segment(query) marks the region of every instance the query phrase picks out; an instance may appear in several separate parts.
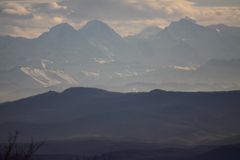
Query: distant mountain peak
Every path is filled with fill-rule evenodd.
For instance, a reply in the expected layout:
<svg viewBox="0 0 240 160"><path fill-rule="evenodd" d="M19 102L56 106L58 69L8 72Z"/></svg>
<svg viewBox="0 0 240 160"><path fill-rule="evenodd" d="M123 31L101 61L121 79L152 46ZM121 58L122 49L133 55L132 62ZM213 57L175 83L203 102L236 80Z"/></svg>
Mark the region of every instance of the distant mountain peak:
<svg viewBox="0 0 240 160"><path fill-rule="evenodd" d="M63 23L59 24L55 26L50 29L50 33L52 31L60 31L60 32L64 31L75 30L70 24L66 23Z"/></svg>
<svg viewBox="0 0 240 160"><path fill-rule="evenodd" d="M93 38L94 40L99 39L104 40L106 38L111 38L109 37L116 39L121 39L121 36L117 33L107 24L99 20L93 20L91 21L90 21L84 26L79 30L84 35L89 38Z"/></svg>
<svg viewBox="0 0 240 160"><path fill-rule="evenodd" d="M209 30L208 28L201 25L197 24L195 20L194 20L190 18L186 17L177 21L172 22L169 26L165 28L167 30L171 32L169 33L173 33L174 36L179 38L180 37L185 38L191 36L196 36L199 32L203 32L204 33Z"/></svg>
<svg viewBox="0 0 240 160"><path fill-rule="evenodd" d="M107 24L99 20L93 20L91 21L90 21L84 26L79 30L85 32L83 33L92 34L109 34L114 35L118 37L120 36Z"/></svg>
<svg viewBox="0 0 240 160"><path fill-rule="evenodd" d="M63 36L63 37L69 34L70 35L74 35L75 33L76 32L77 32L70 24L66 23L62 23L60 24L59 24L55 26L54 26L51 28L50 29L48 32L46 32L39 36L40 39L44 37L48 39L48 38L52 37L50 38L53 38L57 36Z"/></svg>
<svg viewBox="0 0 240 160"><path fill-rule="evenodd" d="M97 26L95 25L102 26L109 26L107 24L102 21L95 19L93 20L92 20L86 23L88 24L85 25L94 25Z"/></svg>
<svg viewBox="0 0 240 160"><path fill-rule="evenodd" d="M172 22L169 26L168 28L174 27L185 26L198 26L198 25L195 20L192 19L188 17L184 17L186 18L183 18L177 21Z"/></svg>
<svg viewBox="0 0 240 160"><path fill-rule="evenodd" d="M94 20L87 22L87 24L85 26L84 25L82 29L85 30L113 30L108 26L109 25L99 20Z"/></svg>
<svg viewBox="0 0 240 160"><path fill-rule="evenodd" d="M155 94L164 93L162 92L167 92L167 91L160 89L153 89L155 90L151 90L150 93Z"/></svg>
<svg viewBox="0 0 240 160"><path fill-rule="evenodd" d="M196 20L195 20L192 18L186 16L186 17L179 20L179 22L192 23L196 24Z"/></svg>
<svg viewBox="0 0 240 160"><path fill-rule="evenodd" d="M108 91L101 89L96 88L84 87L73 87L69 88L63 91L62 93L65 94L74 94L72 95L76 94L80 94L93 93L103 93L108 92Z"/></svg>

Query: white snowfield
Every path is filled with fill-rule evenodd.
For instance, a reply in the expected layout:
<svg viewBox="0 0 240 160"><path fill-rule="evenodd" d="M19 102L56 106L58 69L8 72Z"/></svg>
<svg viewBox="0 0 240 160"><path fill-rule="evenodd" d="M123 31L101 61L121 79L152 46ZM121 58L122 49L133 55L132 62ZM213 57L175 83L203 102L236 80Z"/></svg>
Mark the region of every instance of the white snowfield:
<svg viewBox="0 0 240 160"><path fill-rule="evenodd" d="M41 84L44 87L48 87L60 84L79 84L79 82L69 75L63 71L57 70L49 70L46 68L46 64L44 64L42 69L37 68L23 67L20 68L22 72L29 76L37 82Z"/></svg>

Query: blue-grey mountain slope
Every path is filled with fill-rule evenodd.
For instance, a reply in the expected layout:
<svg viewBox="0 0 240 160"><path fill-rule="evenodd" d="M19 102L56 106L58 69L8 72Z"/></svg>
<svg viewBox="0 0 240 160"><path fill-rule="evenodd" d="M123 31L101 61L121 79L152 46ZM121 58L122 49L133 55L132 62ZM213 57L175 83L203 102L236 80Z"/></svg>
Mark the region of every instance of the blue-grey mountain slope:
<svg viewBox="0 0 240 160"><path fill-rule="evenodd" d="M51 91L46 93L12 102L4 103L0 105L0 130L5 131L19 130L25 134L39 138L48 139L69 138L73 137L77 138L90 138L97 137L113 139L118 139L159 142L179 144L192 144L199 143L206 140L211 141L239 134L240 130L238 125L240 110L240 95L239 91L220 92L169 92L161 90L154 90L150 92L130 93L125 93L111 92L99 89L89 88L71 88L60 93Z"/></svg>
<svg viewBox="0 0 240 160"><path fill-rule="evenodd" d="M72 86L92 86L117 91L145 91L157 88L162 88L168 90L192 91L227 90L240 89L240 84L238 71L238 67L228 67L236 64L240 58L239 53L240 49L238 44L240 35L240 28L221 25L203 26L188 18L186 18L173 22L164 29L153 27L148 28L136 35L129 37L122 37L117 33L107 24L98 20L91 21L78 30L66 23L60 24L53 27L47 32L34 39L18 38L3 36L0 37L0 86L4 86L4 89L0 91L0 102L16 99L42 92L52 90L61 91ZM208 65L217 59L223 62L218 64L218 69Z"/></svg>

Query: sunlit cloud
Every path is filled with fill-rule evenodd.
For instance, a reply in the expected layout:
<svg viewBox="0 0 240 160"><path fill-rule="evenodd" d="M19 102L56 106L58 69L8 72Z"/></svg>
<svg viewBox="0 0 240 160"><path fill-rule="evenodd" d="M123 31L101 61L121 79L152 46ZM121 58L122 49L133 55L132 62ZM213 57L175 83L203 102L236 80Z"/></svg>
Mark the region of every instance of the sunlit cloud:
<svg viewBox="0 0 240 160"><path fill-rule="evenodd" d="M53 9L67 9L67 6L63 6L61 5L57 2L51 2L47 4L49 5L49 7Z"/></svg>
<svg viewBox="0 0 240 160"><path fill-rule="evenodd" d="M18 15L23 16L21 15L25 16L30 14L31 13L29 9L26 7L17 3L11 2L13 3L9 3L3 4L0 6L1 7L0 10L2 14L13 15Z"/></svg>
<svg viewBox="0 0 240 160"><path fill-rule="evenodd" d="M56 2L60 2L64 0L40 0L42 1L38 0L0 0L0 3L13 2L28 3L41 3Z"/></svg>
<svg viewBox="0 0 240 160"><path fill-rule="evenodd" d="M35 37L47 30L54 25L64 22L70 23L72 25L76 28L80 28L87 21L94 19L100 19L107 23L119 33L124 36L135 34L147 26L156 26L163 27L168 26L170 22L178 20L187 16L195 20L200 24L205 25L221 23L233 26L240 26L240 4L235 6L232 4L238 4L237 0L231 0L228 2L222 0L218 0L219 4L217 6L217 0L212 1L208 0L198 1L200 0L118 0L114 1L110 0L47 0L40 1L32 0L12 0L8 1L4 0L0 0L0 19L1 23L0 30L0 35L4 35L8 34L16 36Z"/></svg>
<svg viewBox="0 0 240 160"><path fill-rule="evenodd" d="M55 16L57 17L53 17L53 22L57 24L62 23L64 22L64 18L59 16Z"/></svg>

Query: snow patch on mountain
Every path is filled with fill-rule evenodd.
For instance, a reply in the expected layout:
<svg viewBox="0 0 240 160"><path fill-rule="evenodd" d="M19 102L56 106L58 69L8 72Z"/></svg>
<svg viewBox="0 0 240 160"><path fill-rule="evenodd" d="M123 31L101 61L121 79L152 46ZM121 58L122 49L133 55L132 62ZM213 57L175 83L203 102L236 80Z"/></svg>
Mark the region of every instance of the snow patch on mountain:
<svg viewBox="0 0 240 160"><path fill-rule="evenodd" d="M130 77L134 77L139 76L142 74L135 71L126 70L123 72L114 72L117 77L121 78Z"/></svg>
<svg viewBox="0 0 240 160"><path fill-rule="evenodd" d="M74 79L74 78L67 74L63 71L57 70L58 71L50 70L48 72L55 74L59 77L63 79L63 80L69 84L79 84L77 80Z"/></svg>
<svg viewBox="0 0 240 160"><path fill-rule="evenodd" d="M104 58L94 58L94 61L99 64L107 64L108 62L109 61L102 59Z"/></svg>
<svg viewBox="0 0 240 160"><path fill-rule="evenodd" d="M24 73L29 76L37 82L41 84L44 87L48 87L60 84L68 84L75 85L79 84L79 82L69 75L63 71L59 70L48 70L47 67L46 62L54 63L52 61L44 60L41 61L42 68L36 68L24 67L20 67L20 70Z"/></svg>
<svg viewBox="0 0 240 160"><path fill-rule="evenodd" d="M44 70L47 70L47 64L45 63L49 63L53 64L54 62L46 59L42 59L41 62L41 64Z"/></svg>
<svg viewBox="0 0 240 160"><path fill-rule="evenodd" d="M198 67L194 66L182 66L172 65L174 66L170 66L168 67L176 70L190 71L194 71L197 70Z"/></svg>
<svg viewBox="0 0 240 160"><path fill-rule="evenodd" d="M106 60L107 63L116 61L114 59L114 54L111 50L111 49L97 42L97 41L92 40L90 41L89 41L91 45L92 45L98 48L102 51L103 51L103 52L108 60Z"/></svg>
<svg viewBox="0 0 240 160"><path fill-rule="evenodd" d="M216 30L219 34L221 31L221 30L217 28L216 29Z"/></svg>
<svg viewBox="0 0 240 160"><path fill-rule="evenodd" d="M48 87L56 85L61 83L61 81L48 77L48 76L45 72L45 71L41 69L33 68L33 69L29 67L21 67L20 69L27 75L34 79L36 81L41 84L45 87Z"/></svg>

